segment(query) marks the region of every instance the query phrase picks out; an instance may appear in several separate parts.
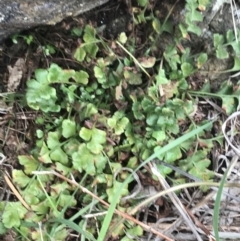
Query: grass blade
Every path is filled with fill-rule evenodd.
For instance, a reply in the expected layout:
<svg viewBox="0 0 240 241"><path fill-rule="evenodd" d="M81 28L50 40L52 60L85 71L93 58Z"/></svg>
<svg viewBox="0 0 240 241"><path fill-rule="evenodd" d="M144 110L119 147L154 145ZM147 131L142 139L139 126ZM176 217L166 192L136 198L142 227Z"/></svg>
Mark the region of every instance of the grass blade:
<svg viewBox="0 0 240 241"><path fill-rule="evenodd" d="M218 229L219 217L219 213L221 201L221 197L223 192L224 185L226 181L228 174L237 161L238 159L239 158L234 158L231 163L225 172L221 181L220 184L217 194L214 207L213 223L213 227L216 241L220 241Z"/></svg>

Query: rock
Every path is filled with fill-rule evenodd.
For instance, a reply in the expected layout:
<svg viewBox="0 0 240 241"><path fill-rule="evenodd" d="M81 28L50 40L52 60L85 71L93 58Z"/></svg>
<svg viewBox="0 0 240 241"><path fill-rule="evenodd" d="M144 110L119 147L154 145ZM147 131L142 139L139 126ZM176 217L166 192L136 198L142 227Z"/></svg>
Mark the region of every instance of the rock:
<svg viewBox="0 0 240 241"><path fill-rule="evenodd" d="M90 10L105 3L110 0L36 0L17 0L13 1L5 0L0 0L0 42L5 38L12 34L16 33L20 31L41 25L53 25L59 22L65 18L69 16L75 16Z"/></svg>

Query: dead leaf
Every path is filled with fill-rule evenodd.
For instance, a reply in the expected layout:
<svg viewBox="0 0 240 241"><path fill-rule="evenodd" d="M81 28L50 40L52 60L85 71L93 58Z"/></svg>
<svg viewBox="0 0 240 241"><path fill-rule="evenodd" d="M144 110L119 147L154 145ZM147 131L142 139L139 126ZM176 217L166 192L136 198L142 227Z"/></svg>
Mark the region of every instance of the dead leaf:
<svg viewBox="0 0 240 241"><path fill-rule="evenodd" d="M115 99L118 100L122 99L123 96L122 91L122 85L121 84L117 86L115 92Z"/></svg>
<svg viewBox="0 0 240 241"><path fill-rule="evenodd" d="M19 58L16 62L14 66L15 67L8 66L9 76L7 90L9 92L15 92L19 86L22 78L25 64L25 62L23 58Z"/></svg>
<svg viewBox="0 0 240 241"><path fill-rule="evenodd" d="M155 65L156 59L155 57L143 57L139 59L139 61L142 66L142 67L147 68L151 68Z"/></svg>
<svg viewBox="0 0 240 241"><path fill-rule="evenodd" d="M173 97L173 95L177 93L178 83L179 82L173 81L168 84L162 85L161 93L164 93L164 96L167 98L165 99L169 99Z"/></svg>

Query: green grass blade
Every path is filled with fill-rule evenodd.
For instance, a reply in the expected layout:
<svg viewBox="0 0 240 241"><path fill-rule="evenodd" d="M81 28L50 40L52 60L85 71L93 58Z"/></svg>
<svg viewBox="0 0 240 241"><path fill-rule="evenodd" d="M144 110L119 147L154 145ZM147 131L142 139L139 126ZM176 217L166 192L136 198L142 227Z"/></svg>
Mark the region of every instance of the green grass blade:
<svg viewBox="0 0 240 241"><path fill-rule="evenodd" d="M96 241L96 240L91 233L85 231L79 226L75 223L73 221L60 218L57 218L50 221L55 222L59 222L67 226L73 230L74 230L79 233L83 235L89 240Z"/></svg>
<svg viewBox="0 0 240 241"><path fill-rule="evenodd" d="M199 127L184 135L180 137L163 147L157 152L152 155L146 160L136 169L134 171L124 182L121 186L117 193L115 194L115 198L111 204L110 204L107 215L106 215L101 228L99 236L97 240L98 241L104 241L105 236L109 228L110 222L111 222L114 211L120 198L121 192L124 186L128 184L132 177L133 173L137 171L142 167L152 160L156 158L158 157L156 156L162 155L168 151L178 146L184 142L208 128L212 125L213 121L211 121L204 125Z"/></svg>
<svg viewBox="0 0 240 241"><path fill-rule="evenodd" d="M213 227L216 241L220 241L218 229L219 219L219 213L221 201L221 197L223 192L224 185L226 181L228 174L230 170L234 165L237 160L238 159L233 160L225 172L221 181L220 184L217 194L214 207L213 223Z"/></svg>

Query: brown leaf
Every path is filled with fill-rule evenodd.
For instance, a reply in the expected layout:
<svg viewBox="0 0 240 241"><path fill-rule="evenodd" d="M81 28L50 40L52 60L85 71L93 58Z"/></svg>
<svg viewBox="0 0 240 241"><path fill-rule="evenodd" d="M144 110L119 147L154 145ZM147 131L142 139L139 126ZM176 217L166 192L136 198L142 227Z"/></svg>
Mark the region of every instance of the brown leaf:
<svg viewBox="0 0 240 241"><path fill-rule="evenodd" d="M23 58L19 58L16 62L14 66L15 67L8 66L9 76L7 90L8 92L12 92L16 91L19 85L22 78L25 64L25 62Z"/></svg>

